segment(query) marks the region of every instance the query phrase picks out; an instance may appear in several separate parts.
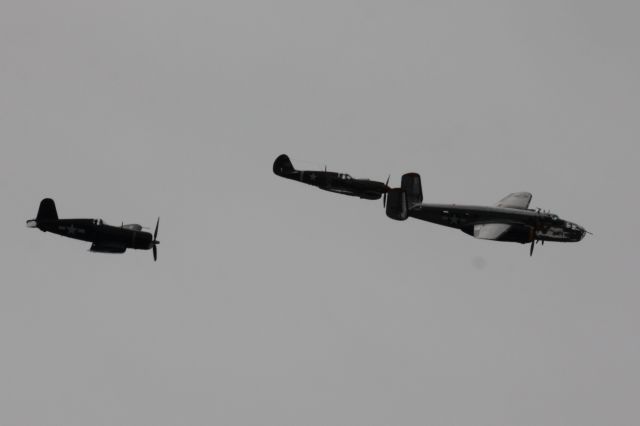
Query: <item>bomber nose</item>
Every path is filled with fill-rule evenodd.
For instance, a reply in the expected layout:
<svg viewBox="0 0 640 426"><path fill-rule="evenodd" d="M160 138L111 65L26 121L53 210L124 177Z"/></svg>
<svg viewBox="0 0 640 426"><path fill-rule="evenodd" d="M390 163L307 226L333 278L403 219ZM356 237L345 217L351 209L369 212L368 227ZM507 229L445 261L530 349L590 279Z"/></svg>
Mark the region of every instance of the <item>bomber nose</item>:
<svg viewBox="0 0 640 426"><path fill-rule="evenodd" d="M580 236L579 239L582 240L589 232L584 228L580 226L578 226L579 232L580 232Z"/></svg>

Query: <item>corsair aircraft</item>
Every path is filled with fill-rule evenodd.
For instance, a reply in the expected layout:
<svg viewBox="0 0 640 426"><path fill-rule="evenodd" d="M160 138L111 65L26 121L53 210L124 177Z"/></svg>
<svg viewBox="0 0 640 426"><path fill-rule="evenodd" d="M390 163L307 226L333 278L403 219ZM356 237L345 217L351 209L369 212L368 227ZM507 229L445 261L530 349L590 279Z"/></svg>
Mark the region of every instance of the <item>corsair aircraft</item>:
<svg viewBox="0 0 640 426"><path fill-rule="evenodd" d="M157 239L159 220L157 221L154 234L142 231L143 227L138 224L123 224L119 227L105 224L101 219L59 219L54 201L50 198L42 199L36 219L27 220L27 226L67 237L93 243L89 251L107 253L124 253L127 248L147 250L152 249L155 262L157 258L157 247L159 243Z"/></svg>

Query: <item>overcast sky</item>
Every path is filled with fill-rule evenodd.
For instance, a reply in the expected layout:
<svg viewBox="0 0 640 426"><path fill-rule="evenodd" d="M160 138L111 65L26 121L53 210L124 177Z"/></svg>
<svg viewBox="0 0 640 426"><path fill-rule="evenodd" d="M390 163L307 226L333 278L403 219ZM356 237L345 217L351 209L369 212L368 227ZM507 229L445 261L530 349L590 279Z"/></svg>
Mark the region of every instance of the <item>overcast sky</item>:
<svg viewBox="0 0 640 426"><path fill-rule="evenodd" d="M4 1L0 2L0 195L2 199L0 258L0 425L9 425L526 425L635 425L639 424L640 368L638 260L640 64L638 4L624 1L213 1ZM532 206L551 210L595 233L579 243L538 245L531 259L526 245L475 240L462 232L411 219L401 223L386 218L381 203L328 193L274 176L272 161L284 152L301 168L323 167L398 184L402 173L421 173L425 201L491 205L512 191L533 192ZM160 215L158 263L147 250L111 255L88 253L89 244L26 228L43 197L54 197L61 217L100 217L111 224L136 223L152 226Z"/></svg>

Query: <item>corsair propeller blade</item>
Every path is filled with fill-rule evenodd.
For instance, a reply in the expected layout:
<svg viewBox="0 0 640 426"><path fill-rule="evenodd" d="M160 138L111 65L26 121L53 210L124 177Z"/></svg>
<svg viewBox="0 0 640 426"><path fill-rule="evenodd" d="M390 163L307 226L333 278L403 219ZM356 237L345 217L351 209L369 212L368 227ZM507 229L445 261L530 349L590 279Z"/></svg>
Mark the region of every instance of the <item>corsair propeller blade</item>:
<svg viewBox="0 0 640 426"><path fill-rule="evenodd" d="M159 218L158 216L157 223L155 229L154 236L154 240L158 239L157 238L159 223Z"/></svg>

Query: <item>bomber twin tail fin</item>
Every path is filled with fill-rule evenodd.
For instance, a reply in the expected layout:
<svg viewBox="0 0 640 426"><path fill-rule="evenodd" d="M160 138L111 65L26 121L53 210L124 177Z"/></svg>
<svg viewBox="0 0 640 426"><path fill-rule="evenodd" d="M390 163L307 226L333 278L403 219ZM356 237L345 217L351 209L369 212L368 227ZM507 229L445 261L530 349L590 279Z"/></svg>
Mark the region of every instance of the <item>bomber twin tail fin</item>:
<svg viewBox="0 0 640 426"><path fill-rule="evenodd" d="M407 173L402 176L400 188L395 188L388 190L386 205L386 213L388 217L397 220L406 220L409 215L409 210L422 204L423 197L422 192L420 175L416 173Z"/></svg>
<svg viewBox="0 0 640 426"><path fill-rule="evenodd" d="M402 190L406 193L408 208L410 209L421 204L422 204L423 198L420 175L416 173L407 173L402 176L401 185Z"/></svg>

